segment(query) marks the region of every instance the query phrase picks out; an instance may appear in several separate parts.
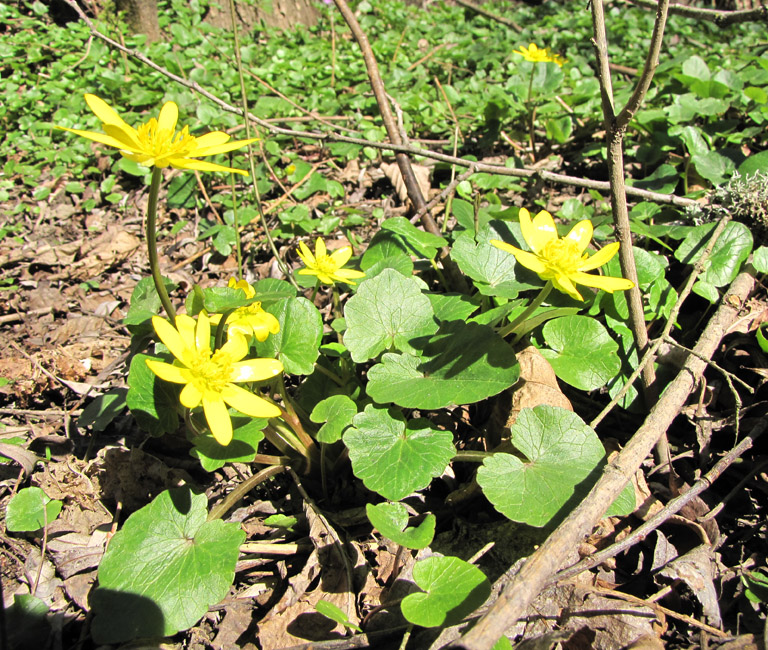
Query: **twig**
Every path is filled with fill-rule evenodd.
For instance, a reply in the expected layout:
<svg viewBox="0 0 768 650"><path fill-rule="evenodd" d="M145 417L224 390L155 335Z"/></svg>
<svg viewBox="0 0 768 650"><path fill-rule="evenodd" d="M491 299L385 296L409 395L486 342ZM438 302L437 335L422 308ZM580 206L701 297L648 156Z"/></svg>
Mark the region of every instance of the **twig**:
<svg viewBox="0 0 768 650"><path fill-rule="evenodd" d="M469 0L455 0L456 3L477 13L511 28L520 33L523 31L523 28L510 19L499 16L477 5Z"/></svg>
<svg viewBox="0 0 768 650"><path fill-rule="evenodd" d="M452 195L458 185L459 184L470 177L475 173L475 169L471 166L470 168L457 177L437 195L426 204L423 209L426 210L431 210L439 203L444 200L450 195ZM410 220L413 223L419 220L421 215L422 210L418 210Z"/></svg>
<svg viewBox="0 0 768 650"><path fill-rule="evenodd" d="M733 391L732 381L735 381L741 385L750 393L754 394L754 388L734 374L726 370L710 359L699 354L693 350L682 345L670 337L666 335L662 341L688 353L698 357L710 366L722 374Z"/></svg>
<svg viewBox="0 0 768 650"><path fill-rule="evenodd" d="M562 581L601 564L607 560L617 555L641 541L673 515L677 513L695 497L709 488L731 464L753 446L753 442L764 433L768 426L768 421L761 421L748 433L746 438L739 443L713 466L707 474L700 478L684 493L670 500L664 507L625 538L593 554L568 568L561 570L545 584L547 585ZM703 522L710 518L710 512L703 517L699 518L699 522Z"/></svg>
<svg viewBox="0 0 768 650"><path fill-rule="evenodd" d="M768 466L768 460L765 460L753 468L721 501L706 514L698 518L698 523L704 523L717 516L719 513L732 497L740 492L747 483L753 479L754 475L759 473Z"/></svg>
<svg viewBox="0 0 768 650"><path fill-rule="evenodd" d="M753 9L731 11L703 8L678 4L671 4L669 13L699 20L710 21L721 27L729 26L733 24L756 21L768 22L768 6L764 5ZM633 4L650 9L657 9L657 3L652 0L628 0Z"/></svg>
<svg viewBox="0 0 768 650"><path fill-rule="evenodd" d="M660 435L668 428L695 384L705 365L698 357L689 356L684 366L656 403L642 425L635 433L625 447L606 468L597 483L582 501L523 565L488 611L463 638L449 647L466 650L487 650L523 615L528 607L576 544L592 529L640 466ZM739 309L754 287L755 279L750 273L741 273L736 278L694 348L698 353L711 356L730 325L737 317Z"/></svg>

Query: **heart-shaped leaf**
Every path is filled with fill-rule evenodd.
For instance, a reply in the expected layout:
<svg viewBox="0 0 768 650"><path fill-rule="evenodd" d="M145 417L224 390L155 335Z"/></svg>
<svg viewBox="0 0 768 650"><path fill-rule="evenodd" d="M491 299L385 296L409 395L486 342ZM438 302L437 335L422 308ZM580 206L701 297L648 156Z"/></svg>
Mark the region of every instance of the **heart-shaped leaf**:
<svg viewBox="0 0 768 650"><path fill-rule="evenodd" d="M173 385L158 378L149 368L146 363L146 359L165 360L159 358L137 353L131 361L128 378L129 389L126 395L126 403L140 428L154 436L161 436L166 433L175 431L178 427L178 389Z"/></svg>
<svg viewBox="0 0 768 650"><path fill-rule="evenodd" d="M345 395L336 395L321 401L317 404L310 415L311 421L317 423L325 422L316 435L316 439L322 443L334 443L341 439L344 429L351 424L353 418L357 413L357 407L354 401Z"/></svg>
<svg viewBox="0 0 768 650"><path fill-rule="evenodd" d="M429 293L426 294L429 299L433 309L435 317L439 322L459 320L465 320L478 309L480 301L461 294L449 294Z"/></svg>
<svg viewBox="0 0 768 650"><path fill-rule="evenodd" d="M428 547L434 537L436 518L431 512L417 527L406 528L408 524L408 513L405 506L401 503L383 503L375 505L366 504L366 513L371 524L385 537L406 548L419 550Z"/></svg>
<svg viewBox="0 0 768 650"><path fill-rule="evenodd" d="M354 474L361 479L367 488L380 494L389 500L398 501L416 490L426 487L433 478L442 474L455 452L451 433L432 428L430 420L419 419L406 422L403 416L393 409L383 409L368 404L363 413L358 413L353 419L353 427L344 432L343 441L348 448Z"/></svg>
<svg viewBox="0 0 768 650"><path fill-rule="evenodd" d="M276 317L280 326L279 332L270 336L263 342L256 342L256 348L259 356L270 358L278 358L282 363L287 374L308 375L314 373L314 366L319 354L319 347L322 336L322 318L316 307L307 298L298 297L280 299L264 309Z"/></svg>
<svg viewBox="0 0 768 650"><path fill-rule="evenodd" d="M553 350L542 349L541 353L549 362L558 377L567 383L582 390L593 390L603 386L617 375L621 368L621 362L617 353L618 345L610 336L602 324L593 318L577 315L572 315L548 321L542 329L544 340Z"/></svg>
<svg viewBox="0 0 768 650"><path fill-rule="evenodd" d="M411 248L413 253L417 256L428 259L433 259L436 255L438 249L447 245L447 241L442 237L420 230L404 217L393 217L383 221L381 228L396 234L401 237L407 247Z"/></svg>
<svg viewBox="0 0 768 650"><path fill-rule="evenodd" d="M703 282L719 287L729 284L736 276L742 263L748 256L752 249L753 239L750 230L742 223L731 221L727 225L715 244L706 264L706 269L699 279ZM694 264L701 256L710 238L710 233L715 228L715 223L707 223L692 229L675 252L675 258L687 264Z"/></svg>
<svg viewBox="0 0 768 650"><path fill-rule="evenodd" d="M386 269L377 276L361 283L357 292L346 304L344 311L347 328L343 339L354 361L360 363L376 357L383 351L393 348L413 353L412 339L434 333L437 329L429 299L423 294L419 281L411 277L405 277L393 269Z"/></svg>
<svg viewBox="0 0 768 650"><path fill-rule="evenodd" d="M496 394L515 383L519 375L519 368L512 348L488 326L460 321L452 321L444 325L438 333L429 339L423 350L423 356L419 358L406 354L384 354L381 363L374 366L368 372L368 394L379 403L393 402L408 408L438 409L453 404L472 403Z"/></svg>
<svg viewBox="0 0 768 650"><path fill-rule="evenodd" d="M402 600L401 609L404 616L410 623L425 627L448 626L456 624L483 604L490 594L490 583L484 574L476 567L456 557L447 557L433 556L416 563L413 570L413 578L415 583L427 593L411 593Z"/></svg>
<svg viewBox="0 0 768 650"><path fill-rule="evenodd" d="M58 516L62 508L62 502L50 499L40 487L29 487L22 489L9 500L6 511L6 529L13 532L21 532L36 531L53 522Z"/></svg>
<svg viewBox="0 0 768 650"><path fill-rule="evenodd" d="M235 415L231 417L233 425L233 437L229 445L223 445L216 441L211 434L198 435L192 440L194 447L190 451L190 455L199 459L202 467L208 472L212 472L230 462L251 462L256 454L258 445L264 437L263 429L267 424L267 419L244 417Z"/></svg>
<svg viewBox="0 0 768 650"><path fill-rule="evenodd" d="M120 643L139 637L165 637L192 626L207 612L208 608L225 597L234 579L234 569L245 534L238 525L217 520L207 521L207 500L204 494L195 495L187 488L178 488L161 493L147 506L132 514L111 540L98 571L99 588L92 593L91 600L95 615L91 631L97 643Z"/></svg>
<svg viewBox="0 0 768 650"><path fill-rule="evenodd" d="M509 431L512 445L525 457L525 461L511 454L497 453L485 460L477 475L477 480L485 495L498 511L512 520L535 526L543 526L568 514L588 492L596 481L605 460L604 448L594 431L572 412L558 407L538 406L532 409L524 408Z"/></svg>

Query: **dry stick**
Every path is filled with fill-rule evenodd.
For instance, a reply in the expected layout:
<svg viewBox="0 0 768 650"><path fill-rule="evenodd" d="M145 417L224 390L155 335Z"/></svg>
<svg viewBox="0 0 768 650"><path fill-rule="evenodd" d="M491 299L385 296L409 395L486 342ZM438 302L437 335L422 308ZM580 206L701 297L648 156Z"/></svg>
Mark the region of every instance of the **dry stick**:
<svg viewBox="0 0 768 650"><path fill-rule="evenodd" d="M298 131L277 126L248 112L248 120L275 134L323 141L342 142L426 158L466 168L474 166L477 172L522 178L539 178L543 181L605 192L610 190L609 182L581 178L553 172L521 168L512 168L501 165L478 162L418 147L379 142L339 134L310 131ZM126 53L138 61L166 77L206 98L224 110L236 115L243 115L242 109L228 103L196 83L171 72L137 51L126 47L101 33L95 28L92 22L82 11L74 0L63 0L76 12L89 28L92 35L100 39L116 50ZM667 204L685 208L699 205L697 201L684 197L645 190L632 187L626 187L627 194L641 200ZM0 265L6 264L10 261L0 257Z"/></svg>
<svg viewBox="0 0 768 650"><path fill-rule="evenodd" d="M764 5L753 9L732 11L702 8L677 4L672 4L669 13L700 20L710 21L721 27L728 26L739 23L748 22L768 21L768 6ZM650 9L656 9L657 5L653 0L628 0L633 4Z"/></svg>
<svg viewBox="0 0 768 650"><path fill-rule="evenodd" d="M650 347L633 251L624 173L623 141L627 126L639 107L649 88L658 62L666 20L669 0L659 0L658 9L648 53L642 74L628 102L617 115L614 108L612 84L607 49L606 24L603 9L603 0L593 0L591 4L594 36L593 42L598 63L598 72L608 148L608 165L612 211L618 239L620 243L619 258L623 276L633 282L634 286L628 292L628 301L630 325L639 356L644 356ZM647 408L651 406L658 400L658 389L655 385L655 372L653 362L648 362L641 373L644 399ZM665 434L658 438L656 449L657 460L668 468L672 477L669 446Z"/></svg>
<svg viewBox="0 0 768 650"><path fill-rule="evenodd" d="M392 113L389 100L372 50L366 35L345 0L333 0L343 16L360 48L366 67L370 83L380 111L390 142L397 145L402 145L403 141ZM426 207L426 201L420 189L408 155L404 153L396 153L395 157L408 195L415 209L419 211ZM450 257L450 250L446 245L441 252L441 260L448 279L453 288L461 291L466 289L466 280ZM426 231L441 237L440 229L429 211L425 209L421 220Z"/></svg>
<svg viewBox="0 0 768 650"><path fill-rule="evenodd" d="M426 206L422 209L425 211L431 210L439 203L444 200L453 193L456 187L462 182L467 179L475 173L475 169L471 166L470 168L458 176L436 196L426 204ZM420 219L422 210L418 210L410 220L413 223Z"/></svg>
<svg viewBox="0 0 768 650"><path fill-rule="evenodd" d="M455 0L457 4L462 6L513 29L518 32L522 32L523 28L510 19L499 16L477 5L469 0Z"/></svg>
<svg viewBox="0 0 768 650"><path fill-rule="evenodd" d="M669 335L676 321L682 306L690 293L697 278L704 269L716 243L731 217L724 217L713 230L712 236L699 259L694 266L693 270L687 279L668 317L664 328L661 334L642 358L638 366L628 378L624 385L618 393L590 423L590 427L595 428L608 414L624 396L634 382L640 375L645 365L652 362L658 349Z"/></svg>
<svg viewBox="0 0 768 650"><path fill-rule="evenodd" d="M496 601L479 621L461 640L449 647L459 650L486 650L492 647L505 631L523 616L531 602L538 595L572 550L594 527L640 466L661 434L670 426L706 366L698 357L691 355L675 378L668 386L643 423L617 457L607 465L601 477L591 491L525 563L504 589ZM750 273L740 273L733 282L694 348L697 353L710 357L738 314L740 308L754 287L755 279Z"/></svg>
<svg viewBox="0 0 768 650"><path fill-rule="evenodd" d="M563 569L547 582L545 586L562 581L601 564L643 540L646 536L678 512L696 496L708 489L732 463L753 446L753 442L764 433L768 426L768 420L763 420L750 431L747 436L713 466L707 474L697 480L687 491L671 500L663 508L625 538L593 554L570 567ZM708 514L701 519L705 520L710 518Z"/></svg>

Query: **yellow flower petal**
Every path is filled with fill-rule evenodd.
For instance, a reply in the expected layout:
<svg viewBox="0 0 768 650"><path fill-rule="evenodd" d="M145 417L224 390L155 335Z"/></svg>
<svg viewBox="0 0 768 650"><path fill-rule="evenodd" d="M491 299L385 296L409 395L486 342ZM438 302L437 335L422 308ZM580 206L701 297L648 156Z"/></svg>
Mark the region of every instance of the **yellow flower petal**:
<svg viewBox="0 0 768 650"><path fill-rule="evenodd" d="M559 274L551 279L555 288L564 293L579 301L583 301L582 297L569 277L563 274Z"/></svg>
<svg viewBox="0 0 768 650"><path fill-rule="evenodd" d="M582 220L573 226L572 228L565 238L574 242L578 248L579 254L582 254L587 248L592 238L593 230L593 226L589 220Z"/></svg>
<svg viewBox="0 0 768 650"><path fill-rule="evenodd" d="M182 390L179 398L182 405L188 408L196 408L202 402L202 394L198 388L194 383L187 383Z"/></svg>
<svg viewBox="0 0 768 650"><path fill-rule="evenodd" d="M518 253L513 253L518 263L539 275L541 275L547 272L549 267L546 263L544 263L540 257L532 253L518 249Z"/></svg>
<svg viewBox="0 0 768 650"><path fill-rule="evenodd" d="M579 271L587 271L595 269L603 265L613 258L618 251L620 246L619 242L615 242L605 246L593 255L587 258L578 268Z"/></svg>
<svg viewBox="0 0 768 650"><path fill-rule="evenodd" d="M297 249L297 253L300 258L305 265L309 267L315 264L315 257L307 246L304 242L299 242L299 248Z"/></svg>
<svg viewBox="0 0 768 650"><path fill-rule="evenodd" d="M146 363L149 368L155 375L164 380L173 383L186 383L189 379L188 371L183 368L163 362L147 358Z"/></svg>
<svg viewBox="0 0 768 650"><path fill-rule="evenodd" d="M198 350L202 350L210 347L211 330L210 326L210 322L205 311L203 311L198 316L197 325L195 331L195 345Z"/></svg>
<svg viewBox="0 0 768 650"><path fill-rule="evenodd" d="M235 382L264 381L273 378L283 372L283 366L280 361L273 359L251 359L234 363L232 372L228 381Z"/></svg>
<svg viewBox="0 0 768 650"><path fill-rule="evenodd" d="M229 141L232 138L227 133L220 131L212 131L196 138L197 151L207 148L221 145Z"/></svg>
<svg viewBox="0 0 768 650"><path fill-rule="evenodd" d="M116 111L109 106L106 102L97 96L92 94L86 93L84 97L89 107L92 111L103 124L112 124L120 126L125 129L132 129L119 115Z"/></svg>
<svg viewBox="0 0 768 650"><path fill-rule="evenodd" d="M546 244L552 240L557 238L557 232L552 215L546 211L540 211L533 220L528 230L528 236L524 229L523 234L526 242L534 253L540 253ZM521 227L522 225L522 217L521 219Z"/></svg>
<svg viewBox="0 0 768 650"><path fill-rule="evenodd" d="M203 397L202 402L207 423L215 439L222 445L227 445L231 442L233 435L232 423L226 406L222 398L213 400Z"/></svg>
<svg viewBox="0 0 768 650"><path fill-rule="evenodd" d="M214 163L188 158L173 158L169 160L171 166L178 169L182 169L204 171L212 171L237 173L244 176L248 176L248 172L240 169L225 166Z"/></svg>
<svg viewBox="0 0 768 650"><path fill-rule="evenodd" d="M94 141L113 147L120 149L123 149L125 145L124 142L103 133L87 131L65 127L56 126L57 129L67 131Z"/></svg>
<svg viewBox="0 0 768 650"><path fill-rule="evenodd" d="M315 248L315 258L316 260L323 257L327 254L327 249L325 244L322 238L318 237L316 241Z"/></svg>
<svg viewBox="0 0 768 650"><path fill-rule="evenodd" d="M183 359L186 346L178 330L171 325L168 321L155 315L152 319L153 326L160 339L177 359Z"/></svg>
<svg viewBox="0 0 768 650"><path fill-rule="evenodd" d="M197 148L190 154L193 156L203 156L212 155L229 152L238 149L254 142L258 141L258 138L253 138L251 139L241 140L209 146ZM198 138L199 141L202 138Z"/></svg>
<svg viewBox="0 0 768 650"><path fill-rule="evenodd" d="M176 103L172 101L168 101L162 106L158 119L158 129L170 131L172 134L175 130L178 119L178 107Z"/></svg>
<svg viewBox="0 0 768 650"><path fill-rule="evenodd" d="M633 282L625 278L621 278L576 272L571 276L574 281L582 285L600 289L612 293L615 291L628 290L635 286Z"/></svg>
<svg viewBox="0 0 768 650"><path fill-rule="evenodd" d="M365 273L363 272L351 269L340 269L335 272L334 276L338 281L353 285L357 284L351 280L355 279L359 279L365 277Z"/></svg>
<svg viewBox="0 0 768 650"><path fill-rule="evenodd" d="M222 393L224 401L237 410L252 417L271 418L281 416L281 411L279 407L252 393L240 387L233 385L227 385Z"/></svg>
<svg viewBox="0 0 768 650"><path fill-rule="evenodd" d="M184 345L188 348L195 348L195 332L197 323L193 318L185 314L177 315L175 323Z"/></svg>
<svg viewBox="0 0 768 650"><path fill-rule="evenodd" d="M140 150L142 146L137 133L134 129L115 124L105 124L103 127L106 134L122 144L121 150L133 151Z"/></svg>
<svg viewBox="0 0 768 650"><path fill-rule="evenodd" d="M233 335L231 332L226 342L221 348L221 352L229 357L232 362L238 362L248 354L249 346L247 341L243 335ZM233 366L238 365L233 363Z"/></svg>
<svg viewBox="0 0 768 650"><path fill-rule="evenodd" d="M348 262L352 255L352 246L345 246L333 252L330 257L331 259L339 268L343 266Z"/></svg>

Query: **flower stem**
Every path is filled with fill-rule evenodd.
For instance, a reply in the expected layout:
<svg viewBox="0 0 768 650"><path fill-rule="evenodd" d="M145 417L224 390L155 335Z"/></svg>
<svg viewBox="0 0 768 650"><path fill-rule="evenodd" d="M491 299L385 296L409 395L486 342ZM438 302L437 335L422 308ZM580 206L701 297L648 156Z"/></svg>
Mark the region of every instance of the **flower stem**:
<svg viewBox="0 0 768 650"><path fill-rule="evenodd" d="M546 285L541 290L539 294L523 312L509 324L499 331L499 335L503 338L514 331L519 325L525 322L545 300L547 298L553 287L552 281L548 281Z"/></svg>
<svg viewBox="0 0 768 650"><path fill-rule="evenodd" d="M146 235L150 268L155 287L165 311L173 324L175 321L176 313L166 290L159 266L156 232L156 222L158 198L162 172L160 168L153 167L149 196L146 226Z"/></svg>
<svg viewBox="0 0 768 650"><path fill-rule="evenodd" d="M240 484L210 511L207 518L210 521L221 518L239 501L251 490L257 485L267 479L285 470L285 466L281 465L274 465L264 469L250 477Z"/></svg>
<svg viewBox="0 0 768 650"><path fill-rule="evenodd" d="M310 298L310 302L314 303L315 299L317 295L320 284L320 283L319 279L318 279L313 290Z"/></svg>
<svg viewBox="0 0 768 650"><path fill-rule="evenodd" d="M536 63L532 63L531 75L529 80L528 95L526 102L525 102L529 110L529 137L533 161L536 162L535 133L535 107L531 107L532 91Z"/></svg>
<svg viewBox="0 0 768 650"><path fill-rule="evenodd" d="M242 252L240 226L238 217L237 206L237 197L234 173L230 173L230 181L232 196L233 218L233 226L235 230L236 249L237 275L238 280L243 280L243 275Z"/></svg>

